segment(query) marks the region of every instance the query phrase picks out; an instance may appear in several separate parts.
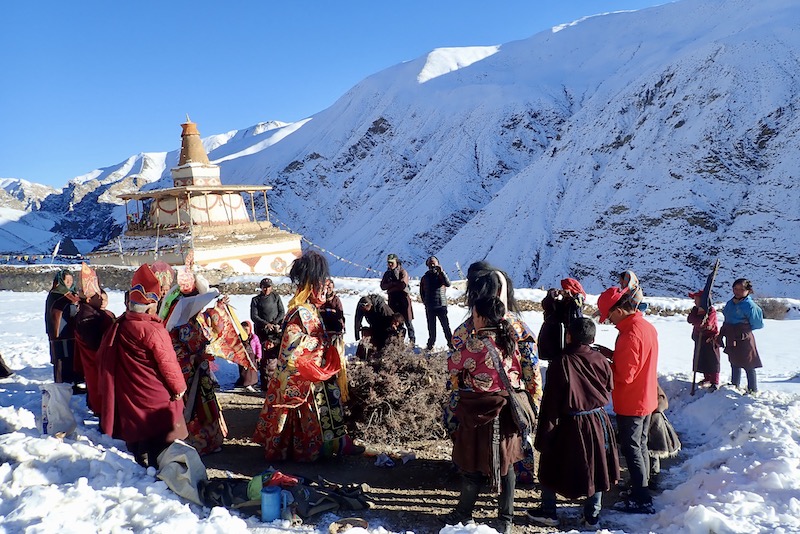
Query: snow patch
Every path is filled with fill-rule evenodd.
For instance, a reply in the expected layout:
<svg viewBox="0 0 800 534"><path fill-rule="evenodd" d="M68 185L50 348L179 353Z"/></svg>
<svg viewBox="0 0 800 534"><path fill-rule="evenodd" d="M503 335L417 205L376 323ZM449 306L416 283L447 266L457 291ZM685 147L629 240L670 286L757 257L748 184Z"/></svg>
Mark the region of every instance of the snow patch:
<svg viewBox="0 0 800 534"><path fill-rule="evenodd" d="M468 66L473 64L497 53L500 49L499 45L493 46L468 47L448 48L442 48L436 49L429 53L425 64L419 74L417 78L418 83L422 84L430 80Z"/></svg>

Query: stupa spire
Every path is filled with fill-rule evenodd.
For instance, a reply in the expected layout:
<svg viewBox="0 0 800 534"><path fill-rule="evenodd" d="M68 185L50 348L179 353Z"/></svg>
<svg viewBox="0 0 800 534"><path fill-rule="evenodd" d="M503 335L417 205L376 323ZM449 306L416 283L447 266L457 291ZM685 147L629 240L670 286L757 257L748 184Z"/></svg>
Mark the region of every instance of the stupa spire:
<svg viewBox="0 0 800 534"><path fill-rule="evenodd" d="M182 128L182 136L181 148L178 165L181 166L190 163L196 163L209 164L209 159L201 141L200 136L196 123L192 122L187 112L185 123L181 124Z"/></svg>

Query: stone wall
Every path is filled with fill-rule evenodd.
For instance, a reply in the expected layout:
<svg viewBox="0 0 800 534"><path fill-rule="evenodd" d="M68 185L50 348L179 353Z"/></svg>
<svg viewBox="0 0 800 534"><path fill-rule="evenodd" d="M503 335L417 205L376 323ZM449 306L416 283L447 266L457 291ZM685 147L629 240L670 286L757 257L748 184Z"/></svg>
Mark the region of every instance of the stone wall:
<svg viewBox="0 0 800 534"><path fill-rule="evenodd" d="M48 266L34 265L36 266L0 266L0 290L28 292L49 291L52 286L52 281L56 271L63 268L68 268L77 277L80 271L80 265ZM129 289L131 279L136 268L132 267L99 266L95 268L102 288L123 291ZM257 282L238 283L229 283L223 282L226 274L218 270L205 270L201 274L213 285L218 287L222 293L233 294L255 294L257 290Z"/></svg>

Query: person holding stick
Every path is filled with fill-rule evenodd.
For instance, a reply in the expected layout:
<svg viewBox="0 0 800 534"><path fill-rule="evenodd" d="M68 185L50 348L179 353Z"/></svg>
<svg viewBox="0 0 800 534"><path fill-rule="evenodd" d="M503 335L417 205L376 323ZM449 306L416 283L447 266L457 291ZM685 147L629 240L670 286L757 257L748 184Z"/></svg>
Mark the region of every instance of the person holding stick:
<svg viewBox="0 0 800 534"><path fill-rule="evenodd" d="M693 292L688 295L694 299L695 305L687 316L687 321L693 325L692 335L695 345L693 363L693 372L703 373L703 380L699 383L699 387L709 387L709 391L714 391L719 387L720 369L720 355L717 340L719 332L716 311L713 305L705 309L703 301L703 290Z"/></svg>

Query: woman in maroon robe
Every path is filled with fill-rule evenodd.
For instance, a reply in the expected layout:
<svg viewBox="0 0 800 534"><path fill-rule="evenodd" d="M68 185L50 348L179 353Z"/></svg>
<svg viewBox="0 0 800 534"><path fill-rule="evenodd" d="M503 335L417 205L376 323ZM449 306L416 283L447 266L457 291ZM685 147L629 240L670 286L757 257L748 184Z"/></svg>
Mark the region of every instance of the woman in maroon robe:
<svg viewBox="0 0 800 534"><path fill-rule="evenodd" d="M77 315L75 319L75 329L76 357L81 363L87 387L87 403L90 409L99 413L100 401L98 387L98 366L97 353L104 333L114 324L115 316L110 311L103 309L103 294L96 293L79 303Z"/></svg>
<svg viewBox="0 0 800 534"><path fill-rule="evenodd" d="M146 263L138 269L132 280L128 309L103 337L98 354L98 388L101 400L100 413L101 430L106 434L125 441L129 450L140 465L157 467L157 457L174 439L185 439L188 434L183 414L184 406L182 398L186 390L186 384L169 336L157 314L157 305L160 295L160 283Z"/></svg>

